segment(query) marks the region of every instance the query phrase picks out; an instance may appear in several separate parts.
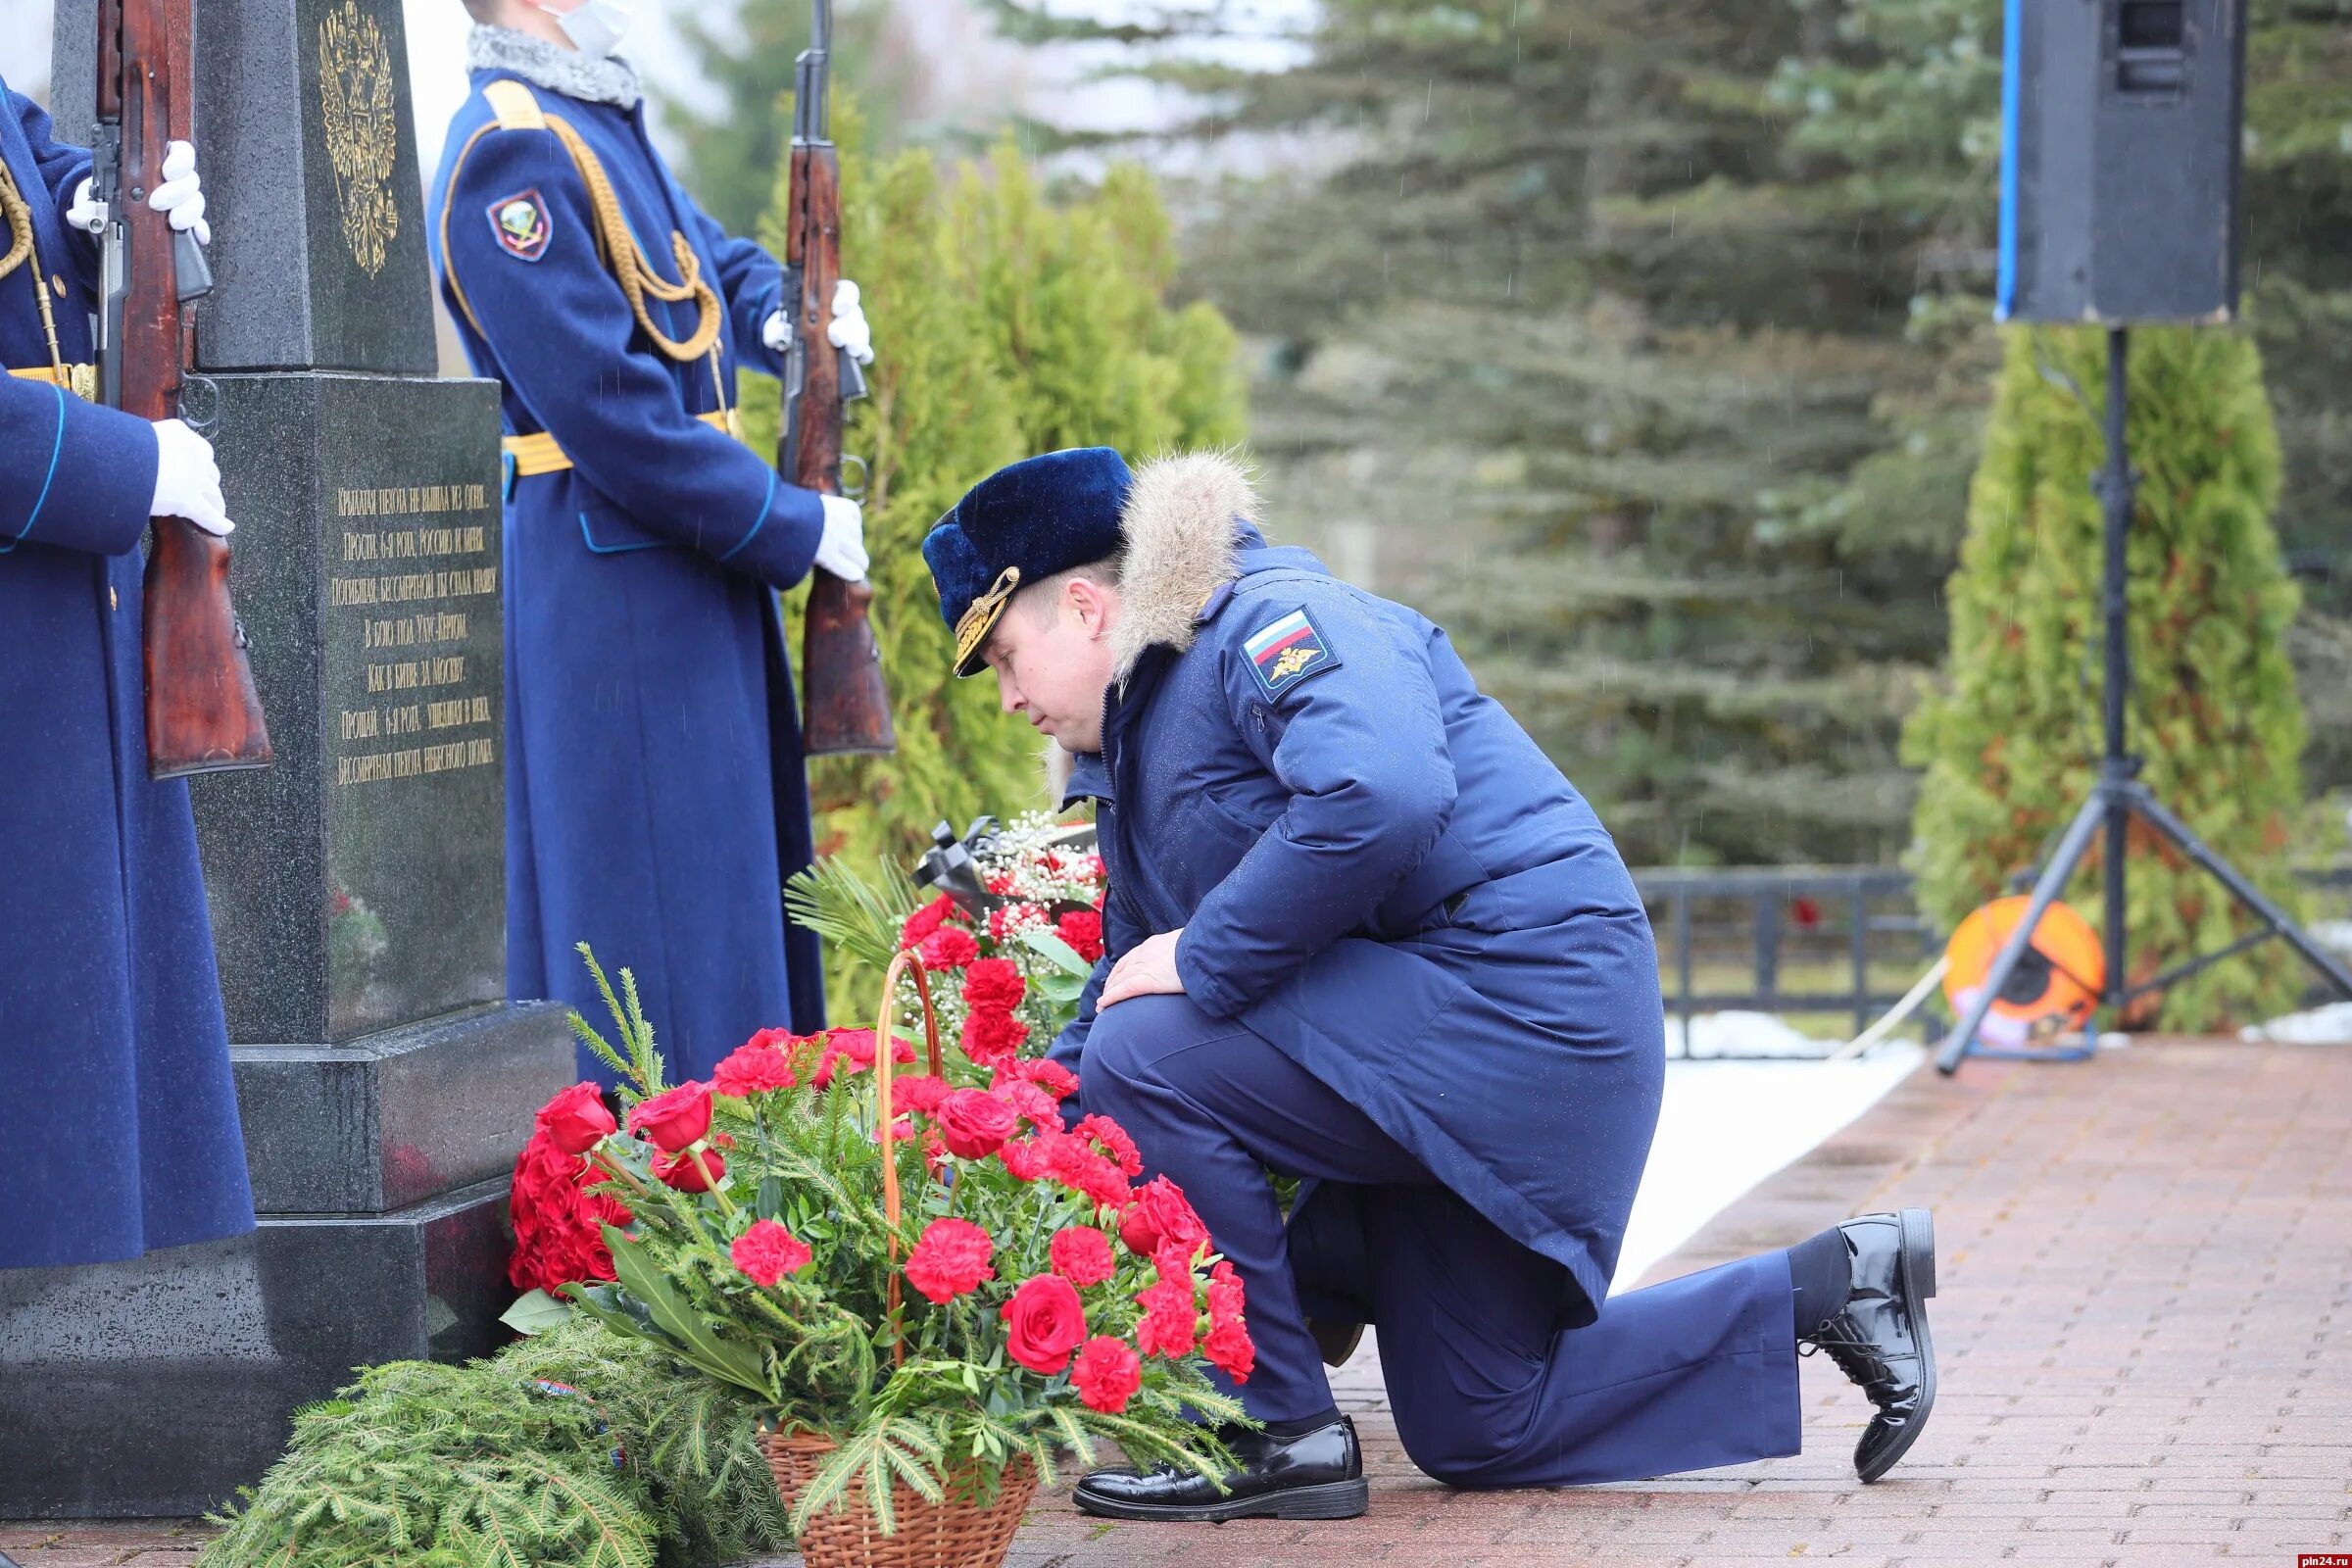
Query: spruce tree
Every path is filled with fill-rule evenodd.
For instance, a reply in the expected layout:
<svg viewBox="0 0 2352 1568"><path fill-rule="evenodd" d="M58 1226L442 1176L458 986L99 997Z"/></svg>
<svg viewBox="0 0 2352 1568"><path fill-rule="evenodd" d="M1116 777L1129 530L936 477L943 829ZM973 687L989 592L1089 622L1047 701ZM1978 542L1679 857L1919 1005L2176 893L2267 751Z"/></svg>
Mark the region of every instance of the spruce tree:
<svg viewBox="0 0 2352 1568"><path fill-rule="evenodd" d="M969 486L1003 464L1060 447L1106 444L1139 461L1169 449L1238 444L1245 432L1243 395L1231 328L1205 304L1171 310L1163 300L1175 263L1169 220L1148 176L1132 165L1112 170L1099 188L1053 202L1008 141L984 161L943 172L928 155L908 150L874 165L858 153L859 120L845 116L843 257L860 285L879 347L867 401L857 405L844 446L870 464L864 521L875 591L873 613L899 739L894 756L814 760L809 766L819 850L868 867L877 854L904 859L921 851L934 821L1049 808L1038 745L1028 725L1000 711L994 679L952 677L953 640L919 549L924 534ZM777 387L769 378L747 376L744 398L751 440L772 452ZM782 184L761 237L781 255Z"/></svg>
<svg viewBox="0 0 2352 1568"><path fill-rule="evenodd" d="M2096 777L2102 747L2101 504L2085 482L2103 461L2104 335L2093 330L2011 328L1968 507L1968 535L1947 592L1952 644L1946 677L1908 726L1907 755L1926 769L1916 818L1920 906L1946 930L1971 908L2004 892L2009 874L2036 862ZM2129 742L2157 797L2275 899L2293 906L2285 850L2302 795L2299 765L2305 723L2283 639L2299 603L2270 522L2280 489L2280 458L2256 345L2240 332L2172 328L2132 333L2127 433L2139 483L2131 534ZM2216 882L2136 822L2130 838L2129 934L2133 982L2258 929ZM2162 1000L2162 1026L2196 1031L2283 1011L2297 995L2298 959L2274 942L2174 987ZM2098 921L2102 837L2077 878L2073 901Z"/></svg>

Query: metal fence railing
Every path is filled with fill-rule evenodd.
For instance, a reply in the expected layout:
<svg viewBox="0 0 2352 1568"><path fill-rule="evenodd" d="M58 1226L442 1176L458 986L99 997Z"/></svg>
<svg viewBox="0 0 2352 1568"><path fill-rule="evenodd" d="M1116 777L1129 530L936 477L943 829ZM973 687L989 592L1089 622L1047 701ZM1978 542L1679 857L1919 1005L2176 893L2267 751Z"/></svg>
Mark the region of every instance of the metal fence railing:
<svg viewBox="0 0 2352 1568"><path fill-rule="evenodd" d="M1784 1015L1825 1037L1857 1034L1898 1002L1941 949L1945 933L1933 928L1914 906L1912 876L1901 869L1874 867L1659 868L1638 868L1633 873L1655 929L1666 1006L1688 1044L1693 1016L1734 1009ZM2352 863L2298 870L2309 928L2327 945L2352 948ZM1936 998L1920 1013L1931 1033L1950 1025Z"/></svg>

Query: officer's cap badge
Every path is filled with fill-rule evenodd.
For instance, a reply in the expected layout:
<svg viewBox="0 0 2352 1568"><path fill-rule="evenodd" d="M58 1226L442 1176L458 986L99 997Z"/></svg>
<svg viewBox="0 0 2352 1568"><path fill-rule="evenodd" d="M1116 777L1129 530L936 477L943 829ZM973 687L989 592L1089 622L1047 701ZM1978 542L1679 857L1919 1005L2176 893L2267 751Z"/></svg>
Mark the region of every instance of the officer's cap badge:
<svg viewBox="0 0 2352 1568"><path fill-rule="evenodd" d="M501 249L522 261L535 262L544 254L552 237L552 218L543 199L535 187L490 202L486 212Z"/></svg>
<svg viewBox="0 0 2352 1568"><path fill-rule="evenodd" d="M1312 674L1338 665L1339 661L1305 611L1301 609L1287 613L1248 638L1244 647L1261 690L1270 699L1277 698Z"/></svg>

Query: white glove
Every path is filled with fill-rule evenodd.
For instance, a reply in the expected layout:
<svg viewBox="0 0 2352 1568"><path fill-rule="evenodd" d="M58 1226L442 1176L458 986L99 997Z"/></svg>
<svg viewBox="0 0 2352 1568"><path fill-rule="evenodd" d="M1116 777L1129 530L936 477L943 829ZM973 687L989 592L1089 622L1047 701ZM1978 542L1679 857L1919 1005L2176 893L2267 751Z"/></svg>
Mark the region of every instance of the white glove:
<svg viewBox="0 0 2352 1568"><path fill-rule="evenodd" d="M869 558L862 539L862 510L858 502L830 494L819 497L823 512L823 533L814 557L816 565L847 581L856 582L864 579L869 566Z"/></svg>
<svg viewBox="0 0 2352 1568"><path fill-rule="evenodd" d="M835 347L849 351L859 365L870 364L874 358L870 328L859 302L859 290L855 282L845 278L837 281L827 337Z"/></svg>
<svg viewBox="0 0 2352 1568"><path fill-rule="evenodd" d="M210 227L205 219L206 203L196 171L195 151L190 143L176 140L169 142L162 170L163 180L147 197L149 206L168 215L172 228L183 231L193 228L199 245L210 245Z"/></svg>
<svg viewBox="0 0 2352 1568"><path fill-rule="evenodd" d="M849 350L859 364L871 364L874 358L870 328L859 303L859 289L852 280L842 279L837 281L827 337L835 347ZM762 324L762 341L770 350L781 353L788 349L794 325L790 312L779 308Z"/></svg>
<svg viewBox="0 0 2352 1568"><path fill-rule="evenodd" d="M150 515L183 517L216 536L225 536L235 528L225 514L220 475L211 444L178 418L154 421L158 450L157 477Z"/></svg>
<svg viewBox="0 0 2352 1568"><path fill-rule="evenodd" d="M76 186L73 201L64 215L64 221L70 226L94 235L103 234L108 219L107 205L94 199L92 178L84 177Z"/></svg>

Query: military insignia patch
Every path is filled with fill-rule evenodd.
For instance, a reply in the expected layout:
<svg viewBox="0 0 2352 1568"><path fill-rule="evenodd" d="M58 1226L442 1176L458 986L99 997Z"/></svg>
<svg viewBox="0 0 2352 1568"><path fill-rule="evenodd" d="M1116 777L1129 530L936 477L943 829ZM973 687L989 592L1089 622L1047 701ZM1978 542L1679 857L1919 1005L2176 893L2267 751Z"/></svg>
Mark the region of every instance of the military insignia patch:
<svg viewBox="0 0 2352 1568"><path fill-rule="evenodd" d="M1337 666L1340 662L1305 612L1301 609L1288 613L1248 638L1244 647L1259 685L1268 698L1277 698L1310 675Z"/></svg>
<svg viewBox="0 0 2352 1568"><path fill-rule="evenodd" d="M522 261L535 262L544 254L552 237L552 219L540 194L534 187L488 204L487 214L501 249Z"/></svg>

